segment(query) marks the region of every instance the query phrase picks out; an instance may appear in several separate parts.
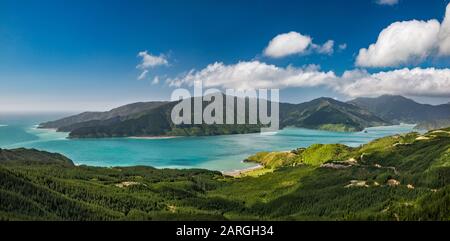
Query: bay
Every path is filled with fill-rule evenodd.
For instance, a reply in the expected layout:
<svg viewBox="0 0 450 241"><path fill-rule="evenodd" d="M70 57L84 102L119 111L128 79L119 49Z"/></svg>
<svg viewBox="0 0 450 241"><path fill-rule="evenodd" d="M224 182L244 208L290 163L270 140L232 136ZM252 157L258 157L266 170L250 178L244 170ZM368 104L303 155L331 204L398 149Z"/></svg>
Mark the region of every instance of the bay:
<svg viewBox="0 0 450 241"><path fill-rule="evenodd" d="M381 137L413 131L414 125L400 125L369 128L362 132L350 133L324 131L295 128L287 128L271 134L252 134L200 137L154 138L118 138L96 139L66 139L68 133L60 133L53 130L36 129L36 125L44 120L51 120L50 116L20 116L15 118L0 118L0 147L9 149L22 147L61 153L71 159L77 164L106 167L115 166L134 166L138 165L151 166L158 168L202 168L221 171L232 171L251 167L255 164L241 162L247 157L261 151L285 151L318 143L322 144L339 143L354 147L364 144Z"/></svg>

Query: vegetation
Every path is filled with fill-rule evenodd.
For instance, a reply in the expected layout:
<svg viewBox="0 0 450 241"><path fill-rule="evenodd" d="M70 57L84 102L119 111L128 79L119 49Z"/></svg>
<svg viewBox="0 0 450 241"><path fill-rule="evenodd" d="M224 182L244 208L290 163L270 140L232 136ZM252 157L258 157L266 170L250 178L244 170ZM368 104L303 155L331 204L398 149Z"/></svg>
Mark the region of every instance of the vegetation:
<svg viewBox="0 0 450 241"><path fill-rule="evenodd" d="M355 127L343 124L325 124L318 127L319 130L331 131L342 132L355 132L361 129L355 128Z"/></svg>
<svg viewBox="0 0 450 241"><path fill-rule="evenodd" d="M149 167L126 167L104 168L74 165L70 160L58 154L22 149L0 151L0 219L11 220L450 220L450 129L443 129L423 134L414 133L383 138L357 148L340 145L316 145L287 152L265 152L249 157L247 161L262 163L267 171L257 170L260 175L245 175L239 178L224 176L220 173L206 170L160 170Z"/></svg>
<svg viewBox="0 0 450 241"><path fill-rule="evenodd" d="M369 111L388 121L396 123L406 123L415 124L425 122L440 120L450 120L450 104L435 105L423 104L418 103L413 100L401 96L389 95L384 95L376 98L358 98L349 102L349 103ZM438 126L436 129L446 127L444 126Z"/></svg>
<svg viewBox="0 0 450 241"><path fill-rule="evenodd" d="M285 104L280 106L280 122L282 127L291 126L315 129L319 129L333 131L360 131L368 127L386 125L390 123L380 118L368 111L364 109L351 104L344 103L330 98L320 98L312 101L296 105Z"/></svg>
<svg viewBox="0 0 450 241"><path fill-rule="evenodd" d="M262 126L260 122L253 124L217 125L193 124L174 125L171 119L171 111L178 102L151 102L147 103L137 103L117 108L107 112L88 112L58 120L41 124L40 128L55 128L61 131L70 132L70 138L92 138L138 136L203 136L252 133L259 132ZM353 105L344 103L328 98L322 98L296 105L292 104L280 103L280 128L290 126L337 131L360 131L367 127L390 124L371 113ZM245 118L249 120L249 111L246 107ZM203 109L211 103L207 101L203 101ZM238 112L235 107L235 120ZM226 119L226 113L224 113L224 124ZM246 99L247 107L250 100Z"/></svg>
<svg viewBox="0 0 450 241"><path fill-rule="evenodd" d="M141 114L149 111L168 103L166 102L139 102L123 106L104 112L86 112L76 115L67 117L59 120L47 122L40 125L43 128L55 129L59 129L62 131L70 131L81 127L85 124L89 123L93 124L95 123L99 123L99 121L104 121L109 120L109 122L113 122L127 119L127 118L132 116ZM85 123L81 125L81 123Z"/></svg>
<svg viewBox="0 0 450 241"><path fill-rule="evenodd" d="M248 158L246 161L259 163L263 165L267 168L271 168L272 169L282 167L291 166L295 166L303 164L313 166L319 166L324 163L331 161L335 161L342 160L346 157L350 156L351 148L343 145L337 144L329 144L325 145L321 144L316 144L306 148L301 148L288 152L262 152Z"/></svg>
<svg viewBox="0 0 450 241"><path fill-rule="evenodd" d="M420 130L432 130L445 128L450 127L450 116L448 119L434 120L427 121L419 123L415 128L415 129Z"/></svg>

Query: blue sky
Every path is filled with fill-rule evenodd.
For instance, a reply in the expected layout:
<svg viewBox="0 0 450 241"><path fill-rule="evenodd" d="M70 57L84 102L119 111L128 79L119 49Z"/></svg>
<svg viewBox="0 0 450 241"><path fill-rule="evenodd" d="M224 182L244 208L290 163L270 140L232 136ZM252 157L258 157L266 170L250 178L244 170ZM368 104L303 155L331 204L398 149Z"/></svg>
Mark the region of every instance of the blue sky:
<svg viewBox="0 0 450 241"><path fill-rule="evenodd" d="M314 73L332 72L337 78L341 78L345 71L358 70L370 76L379 72L388 72L408 68L448 70L449 62L448 55L431 53L430 47L425 48L426 55L407 55L408 61L390 66L372 66L373 62L360 67L356 63L359 51L376 42L381 31L394 22L417 20L427 21L433 19L443 21L448 0L401 0L394 5L380 4L375 0L269 1L198 1L167 1L114 0L94 1L83 0L71 1L43 0L39 1L15 0L0 0L0 111L57 111L102 110L134 101L167 100L175 86L168 84L176 79L186 84L186 74L192 70L194 75L215 62L221 63L224 69L234 70L240 62L281 68L281 76L285 77L291 74L284 71L291 66L296 69L294 75L308 71L308 65L314 65ZM323 96L335 97L344 100L363 95L353 87L336 89L327 83L305 84L305 82L281 85L281 100L291 102L300 102ZM311 43L306 50L280 57L270 57L264 51L277 35L293 32L312 38ZM448 102L450 98L445 91L422 90L405 94L420 101L432 103ZM142 61L138 53L145 51L152 56L164 58L168 63L145 68L136 68ZM330 39L334 42L332 53L319 53L319 48ZM211 82L210 85L220 88L237 86ZM149 73L142 79L137 78L145 69ZM156 84L151 82L156 76L160 81ZM447 71L436 76L446 77ZM447 87L447 82L437 86ZM261 81L260 76L253 81Z"/></svg>

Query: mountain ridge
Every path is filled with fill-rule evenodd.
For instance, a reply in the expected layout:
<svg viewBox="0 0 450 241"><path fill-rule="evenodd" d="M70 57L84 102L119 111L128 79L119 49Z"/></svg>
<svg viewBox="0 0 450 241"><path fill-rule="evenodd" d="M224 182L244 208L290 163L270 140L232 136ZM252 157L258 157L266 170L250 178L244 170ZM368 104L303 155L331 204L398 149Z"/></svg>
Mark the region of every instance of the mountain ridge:
<svg viewBox="0 0 450 241"><path fill-rule="evenodd" d="M85 112L67 117L54 121L45 122L39 125L49 129L57 129L63 126L68 126L82 122L91 121L98 121L110 119L115 118L121 118L156 108L169 102L163 101L152 101L150 102L137 102L125 105L112 109L108 111L98 112L91 111L89 112Z"/></svg>
<svg viewBox="0 0 450 241"><path fill-rule="evenodd" d="M151 136L165 136L169 135L180 136L235 134L253 133L259 132L262 126L260 123L252 125L248 124L244 125L184 125L174 126L170 119L170 111L177 102L159 102L156 104L149 102L140 104L146 107L137 110L129 111L129 106L136 105L134 104L119 107L107 112L103 112L87 115L84 113L54 121L40 124L39 128L52 128L61 131L70 132L70 138L101 137ZM390 123L357 106L335 100L331 98L322 97L308 102L298 104L280 103L280 128L290 126L337 131L360 131L368 127L380 125L386 125ZM118 109L124 109L118 114L112 111ZM205 107L210 102L203 102ZM246 113L248 118L248 109ZM112 118L105 118L107 116Z"/></svg>
<svg viewBox="0 0 450 241"><path fill-rule="evenodd" d="M424 122L437 120L450 119L450 104L432 105L419 103L411 99L397 95L384 95L374 98L362 97L346 102L358 106L378 115L380 117L388 121L396 123L400 123L400 122L412 124L418 124Z"/></svg>

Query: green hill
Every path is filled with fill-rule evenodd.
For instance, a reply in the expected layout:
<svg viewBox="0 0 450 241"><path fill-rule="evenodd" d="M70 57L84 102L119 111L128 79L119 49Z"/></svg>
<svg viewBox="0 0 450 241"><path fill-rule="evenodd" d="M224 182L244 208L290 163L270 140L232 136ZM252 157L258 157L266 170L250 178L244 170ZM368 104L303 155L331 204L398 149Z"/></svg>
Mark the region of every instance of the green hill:
<svg viewBox="0 0 450 241"><path fill-rule="evenodd" d="M405 123L416 124L426 122L432 122L438 120L450 120L450 104L437 105L421 104L402 96L386 95L375 98L358 98L347 103L355 105L368 110L386 120L396 123Z"/></svg>
<svg viewBox="0 0 450 241"><path fill-rule="evenodd" d="M319 129L335 131L360 131L368 127L385 125L389 123L366 110L350 104L345 103L329 98L320 98L312 101L295 105L280 105L280 121L283 126L291 126L315 129Z"/></svg>
<svg viewBox="0 0 450 241"><path fill-rule="evenodd" d="M266 152L250 157L246 160L261 163L270 171L257 177L247 176L240 178L227 177L217 172L202 170L160 170L149 167L125 167L105 168L73 165L71 161L61 155L23 149L0 151L0 219L9 220L450 220L450 128L429 132L423 135L414 133L383 138L354 149L341 145L316 145L287 152L274 153Z"/></svg>
<svg viewBox="0 0 450 241"><path fill-rule="evenodd" d="M420 130L429 130L440 129L450 127L450 118L448 119L440 119L427 121L419 123L415 128L415 129Z"/></svg>
<svg viewBox="0 0 450 241"><path fill-rule="evenodd" d="M98 123L102 121L111 122L123 120L137 115L137 116L151 110L161 106L168 102L139 102L123 106L104 112L83 112L83 113L71 116L54 121L51 121L40 124L40 128L54 129L58 129L61 131L70 131L76 129L85 125L90 125L87 123Z"/></svg>
<svg viewBox="0 0 450 241"><path fill-rule="evenodd" d="M70 138L145 136L200 136L253 133L259 132L262 125L258 124L234 125L174 125L170 117L172 108L179 102L154 102L133 104L118 108L109 112L93 113L84 113L59 120L40 124L40 128L55 128L61 131L70 132ZM295 104L280 103L280 128L290 126L337 131L360 131L367 127L390 124L371 113L356 106L344 103L328 98L320 98L307 103ZM203 107L207 106L209 102L204 101ZM247 120L249 113L247 108L246 112ZM224 113L224 120L227 114Z"/></svg>

